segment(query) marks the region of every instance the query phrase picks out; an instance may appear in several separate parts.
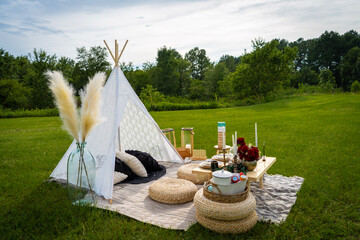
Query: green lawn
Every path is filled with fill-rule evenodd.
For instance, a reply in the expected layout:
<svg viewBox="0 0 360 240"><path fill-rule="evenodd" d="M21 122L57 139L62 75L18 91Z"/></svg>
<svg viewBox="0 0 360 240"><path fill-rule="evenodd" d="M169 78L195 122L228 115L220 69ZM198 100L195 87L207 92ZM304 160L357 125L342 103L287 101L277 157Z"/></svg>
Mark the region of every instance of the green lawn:
<svg viewBox="0 0 360 240"><path fill-rule="evenodd" d="M177 142L180 143L180 127L194 127L195 149L206 149L208 157L215 153L213 147L217 140L217 121L225 121L227 128L227 142L231 143L231 135L235 130L249 142L254 143L254 122L258 124L259 145L266 141L266 156L277 156L277 161L268 173L289 176L297 175L305 178L304 184L298 194L298 198L285 223L278 226L266 223L259 223L248 233L234 236L216 234L195 223L187 232L168 230L142 223L119 214L94 208L73 206L67 201L66 190L55 183L44 183L70 144L71 139L61 127L60 119L55 117L0 119L0 239L72 239L76 238L125 239L169 239L173 238L196 239L334 239L359 239L360 231L360 95L340 94L336 95L316 95L297 97L259 105L237 108L163 112L150 112L161 128L171 127L176 129Z"/></svg>

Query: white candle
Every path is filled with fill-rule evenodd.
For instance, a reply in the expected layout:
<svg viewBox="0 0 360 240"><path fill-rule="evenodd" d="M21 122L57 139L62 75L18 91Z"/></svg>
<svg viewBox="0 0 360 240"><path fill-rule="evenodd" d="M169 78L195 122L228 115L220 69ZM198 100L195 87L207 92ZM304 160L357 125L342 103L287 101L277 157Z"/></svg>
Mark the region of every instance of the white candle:
<svg viewBox="0 0 360 240"><path fill-rule="evenodd" d="M234 135L232 135L232 146L236 145L235 144L234 139Z"/></svg>
<svg viewBox="0 0 360 240"><path fill-rule="evenodd" d="M237 144L237 131L235 131L235 136L236 146Z"/></svg>
<svg viewBox="0 0 360 240"><path fill-rule="evenodd" d="M255 146L258 147L258 143L257 134L257 123L255 123Z"/></svg>

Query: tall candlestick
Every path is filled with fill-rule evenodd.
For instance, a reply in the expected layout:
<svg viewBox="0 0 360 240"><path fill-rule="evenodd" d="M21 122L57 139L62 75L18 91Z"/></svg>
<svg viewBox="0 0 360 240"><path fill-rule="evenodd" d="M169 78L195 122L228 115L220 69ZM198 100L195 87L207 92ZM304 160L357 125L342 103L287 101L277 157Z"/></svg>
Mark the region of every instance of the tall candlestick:
<svg viewBox="0 0 360 240"><path fill-rule="evenodd" d="M267 156L265 154L265 140L263 143L263 156Z"/></svg>
<svg viewBox="0 0 360 240"><path fill-rule="evenodd" d="M263 156L262 157L263 161L266 161L265 148L265 140L263 143L263 155L262 153Z"/></svg>
<svg viewBox="0 0 360 240"><path fill-rule="evenodd" d="M258 143L257 134L257 123L255 123L255 146L258 147Z"/></svg>
<svg viewBox="0 0 360 240"><path fill-rule="evenodd" d="M232 146L236 145L235 144L234 139L234 135L232 135Z"/></svg>

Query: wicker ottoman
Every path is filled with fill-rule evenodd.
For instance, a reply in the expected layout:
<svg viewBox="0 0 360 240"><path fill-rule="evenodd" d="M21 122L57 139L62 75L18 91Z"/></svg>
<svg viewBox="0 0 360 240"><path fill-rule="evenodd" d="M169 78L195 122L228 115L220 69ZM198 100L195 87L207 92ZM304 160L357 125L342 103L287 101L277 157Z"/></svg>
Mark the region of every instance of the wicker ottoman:
<svg viewBox="0 0 360 240"><path fill-rule="evenodd" d="M200 185L204 184L204 182L208 179L201 179L197 174L193 174L192 171L195 168L199 166L199 164L186 164L182 166L177 170L177 176L179 179L183 179L188 180L194 183L195 184Z"/></svg>
<svg viewBox="0 0 360 240"><path fill-rule="evenodd" d="M149 196L154 200L162 203L173 204L180 204L192 201L194 196L198 189L195 184L189 181L182 179L167 178L163 178L156 181L150 185L149 190Z"/></svg>
<svg viewBox="0 0 360 240"><path fill-rule="evenodd" d="M247 197L244 201L233 203L223 203L217 202L210 200L203 195L203 187L195 194L194 199L194 203L198 213L209 218L220 220L237 220L248 217L251 213L252 214L256 207L256 201L254 196L250 192Z"/></svg>
<svg viewBox="0 0 360 240"><path fill-rule="evenodd" d="M235 234L247 232L253 228L257 222L257 215L255 210L253 210L248 216L242 219L238 220L229 221L219 220L213 219L203 215L197 211L196 212L196 218L197 220L202 226L219 233L230 233Z"/></svg>

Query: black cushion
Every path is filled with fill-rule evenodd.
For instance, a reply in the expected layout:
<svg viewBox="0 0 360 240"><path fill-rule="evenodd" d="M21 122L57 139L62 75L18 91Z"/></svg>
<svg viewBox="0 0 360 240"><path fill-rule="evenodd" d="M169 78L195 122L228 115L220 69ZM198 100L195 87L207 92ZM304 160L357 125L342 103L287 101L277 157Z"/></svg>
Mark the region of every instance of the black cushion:
<svg viewBox="0 0 360 240"><path fill-rule="evenodd" d="M123 173L129 176L126 178L129 180L131 180L138 176L121 160L117 158L115 160L115 171Z"/></svg>
<svg viewBox="0 0 360 240"><path fill-rule="evenodd" d="M163 170L162 169L158 163L150 154L136 150L126 150L125 152L136 157L143 165L148 173L150 172Z"/></svg>
<svg viewBox="0 0 360 240"><path fill-rule="evenodd" d="M166 174L166 169L164 166L160 165L159 165L161 170L160 171L156 171L148 173L148 177L141 177L137 176L133 179L126 179L120 183L133 184L139 184L146 183L152 181L154 181L160 178Z"/></svg>

